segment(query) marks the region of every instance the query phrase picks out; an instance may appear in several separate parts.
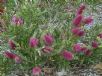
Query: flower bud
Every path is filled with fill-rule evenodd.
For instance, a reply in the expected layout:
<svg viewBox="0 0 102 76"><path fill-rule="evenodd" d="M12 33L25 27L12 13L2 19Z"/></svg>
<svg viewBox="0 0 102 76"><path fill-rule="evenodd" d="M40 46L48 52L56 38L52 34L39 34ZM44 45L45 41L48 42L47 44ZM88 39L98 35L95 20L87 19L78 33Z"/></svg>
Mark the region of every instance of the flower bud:
<svg viewBox="0 0 102 76"><path fill-rule="evenodd" d="M73 35L78 36L80 37L85 35L85 31L83 29L79 28L73 28L72 31Z"/></svg>
<svg viewBox="0 0 102 76"><path fill-rule="evenodd" d="M91 56L92 55L92 51L88 49L89 50L87 50L83 53L87 56Z"/></svg>
<svg viewBox="0 0 102 76"><path fill-rule="evenodd" d="M21 63L22 60L20 56L16 55L14 59L15 61L15 63Z"/></svg>
<svg viewBox="0 0 102 76"><path fill-rule="evenodd" d="M99 44L95 41L92 42L92 47L94 48L98 48Z"/></svg>
<svg viewBox="0 0 102 76"><path fill-rule="evenodd" d="M62 53L62 55L65 59L69 61L73 60L73 54L70 52L66 50L65 49Z"/></svg>
<svg viewBox="0 0 102 76"><path fill-rule="evenodd" d="M37 66L32 69L32 74L35 76L40 76L41 74L41 68Z"/></svg>
<svg viewBox="0 0 102 76"><path fill-rule="evenodd" d="M89 17L83 18L82 22L83 20L83 23L88 24L92 23L93 21L93 19L90 15Z"/></svg>
<svg viewBox="0 0 102 76"><path fill-rule="evenodd" d="M13 59L14 59L16 55L14 53L7 51L6 50L3 54L6 58Z"/></svg>
<svg viewBox="0 0 102 76"><path fill-rule="evenodd" d="M85 4L81 4L79 8L77 10L76 15L81 15L83 12L85 8Z"/></svg>
<svg viewBox="0 0 102 76"><path fill-rule="evenodd" d="M53 48L48 46L46 46L41 50L45 53L51 53L53 50Z"/></svg>
<svg viewBox="0 0 102 76"><path fill-rule="evenodd" d="M37 47L38 43L38 39L36 38L31 37L29 41L29 46L32 47Z"/></svg>
<svg viewBox="0 0 102 76"><path fill-rule="evenodd" d="M9 40L9 42L8 43L10 48L14 50L15 50L16 46L16 45L13 40Z"/></svg>
<svg viewBox="0 0 102 76"><path fill-rule="evenodd" d="M73 22L72 20L73 25L78 27L81 26L82 18L83 18L82 15L77 15L73 20Z"/></svg>
<svg viewBox="0 0 102 76"><path fill-rule="evenodd" d="M16 25L22 25L24 23L23 19L14 15L12 18L12 23Z"/></svg>
<svg viewBox="0 0 102 76"><path fill-rule="evenodd" d="M53 36L51 34L47 34L45 35L44 35L43 39L46 45L52 45L52 44L54 40Z"/></svg>

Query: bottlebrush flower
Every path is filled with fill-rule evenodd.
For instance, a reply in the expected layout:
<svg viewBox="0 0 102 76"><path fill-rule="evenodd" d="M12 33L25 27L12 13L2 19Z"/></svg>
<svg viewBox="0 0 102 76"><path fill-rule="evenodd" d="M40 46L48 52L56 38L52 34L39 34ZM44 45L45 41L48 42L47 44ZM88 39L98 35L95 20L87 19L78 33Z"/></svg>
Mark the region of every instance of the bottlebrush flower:
<svg viewBox="0 0 102 76"><path fill-rule="evenodd" d="M83 18L82 15L77 15L73 20L72 22L74 26L81 26L82 18Z"/></svg>
<svg viewBox="0 0 102 76"><path fill-rule="evenodd" d="M91 56L92 55L92 51L88 49L89 50L87 50L83 53L87 56Z"/></svg>
<svg viewBox="0 0 102 76"><path fill-rule="evenodd" d="M10 48L14 50L15 50L16 46L16 45L13 40L9 40L9 42L8 43Z"/></svg>
<svg viewBox="0 0 102 76"><path fill-rule="evenodd" d="M87 49L86 48L85 44L81 43L78 43L73 45L73 50L76 52L82 52Z"/></svg>
<svg viewBox="0 0 102 76"><path fill-rule="evenodd" d="M53 48L48 46L46 46L41 50L45 53L51 53L53 50Z"/></svg>
<svg viewBox="0 0 102 76"><path fill-rule="evenodd" d="M6 50L3 54L6 58L13 59L14 59L16 55L14 53L7 51Z"/></svg>
<svg viewBox="0 0 102 76"><path fill-rule="evenodd" d="M77 10L76 15L78 15L82 14L85 8L85 4L81 4L79 8Z"/></svg>
<svg viewBox="0 0 102 76"><path fill-rule="evenodd" d="M73 28L72 31L73 34L80 37L80 36L84 36L85 35L85 31L83 29L76 27L77 28Z"/></svg>
<svg viewBox="0 0 102 76"><path fill-rule="evenodd" d="M18 20L18 25L22 25L24 22L24 20L20 17Z"/></svg>
<svg viewBox="0 0 102 76"><path fill-rule="evenodd" d="M14 15L12 18L12 23L16 25L22 25L24 23L23 19Z"/></svg>
<svg viewBox="0 0 102 76"><path fill-rule="evenodd" d="M44 35L43 39L46 45L52 45L52 44L54 40L53 36L51 34L47 34L45 35Z"/></svg>
<svg viewBox="0 0 102 76"><path fill-rule="evenodd" d="M98 36L98 37L102 39L102 34L101 32Z"/></svg>
<svg viewBox="0 0 102 76"><path fill-rule="evenodd" d="M32 74L35 76L40 76L41 72L41 68L37 66L32 69Z"/></svg>
<svg viewBox="0 0 102 76"><path fill-rule="evenodd" d="M20 63L22 61L21 57L16 54L13 53L8 51L5 51L3 54L5 57L13 60L17 63Z"/></svg>
<svg viewBox="0 0 102 76"><path fill-rule="evenodd" d="M65 59L69 61L73 60L73 54L70 52L66 50L65 49L62 53L62 55Z"/></svg>
<svg viewBox="0 0 102 76"><path fill-rule="evenodd" d="M99 44L95 41L92 42L92 47L94 48L98 48Z"/></svg>
<svg viewBox="0 0 102 76"><path fill-rule="evenodd" d="M82 22L83 20L83 23L88 24L92 23L93 21L93 20L92 16L88 16L90 17L83 18Z"/></svg>
<svg viewBox="0 0 102 76"><path fill-rule="evenodd" d="M20 56L16 55L14 59L15 61L15 63L21 63L22 60Z"/></svg>
<svg viewBox="0 0 102 76"><path fill-rule="evenodd" d="M29 46L32 47L36 47L38 44L38 39L36 38L31 37L29 41Z"/></svg>

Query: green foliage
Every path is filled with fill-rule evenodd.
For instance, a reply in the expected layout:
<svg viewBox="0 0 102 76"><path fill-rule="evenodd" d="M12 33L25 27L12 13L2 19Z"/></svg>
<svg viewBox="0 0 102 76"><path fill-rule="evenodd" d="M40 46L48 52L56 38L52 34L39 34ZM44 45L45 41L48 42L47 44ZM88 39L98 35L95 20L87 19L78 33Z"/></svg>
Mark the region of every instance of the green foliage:
<svg viewBox="0 0 102 76"><path fill-rule="evenodd" d="M18 54L22 57L23 61L19 66L19 67L23 67L23 69L30 69L35 66L39 65L44 66L45 62L51 58L51 60L56 67L59 68L69 68L71 64L76 64L80 62L80 64L94 64L94 62L98 62L102 60L102 58L101 51L102 47L92 50L93 51L93 55L90 57L83 56L83 54L79 55L75 54L75 58L74 56L75 61L69 62L68 61L63 59L60 55L60 52L64 49L66 49L70 51L73 50L72 47L73 44L79 42L84 41L84 40L89 42L85 45L91 44L92 40L96 40L96 38L100 31L101 32L102 28L101 24L98 24L94 26L90 29L85 29L87 32L86 36L81 38L73 37L71 32L72 20L74 18L75 10L78 7L80 3L84 2L89 5L92 6L94 6L100 3L102 1L92 0L75 0L77 1L71 0L30 0L32 1L26 0L8 0L6 4L5 3L6 11L1 18L4 18L6 22L6 31L1 34L1 40L5 40L4 41L2 45L0 45L0 52L7 50L10 50ZM54 44L52 47L54 48L54 52L53 52L49 55L40 55L41 53L41 48L44 47L44 44L42 40L42 36L46 33L49 33L47 32L52 33L55 39ZM15 66L11 66L15 63L13 61L8 59L4 58L4 56L0 55L0 68L5 68L7 69L0 70L1 71L6 73L11 68ZM11 19L13 15L16 15L23 18L24 20L24 24L20 26L17 26L11 23ZM35 48L33 49L29 47L29 38L33 36L38 38L40 43L38 46L38 48ZM14 40L17 46L16 50L11 50L8 45L8 40L10 39ZM73 10L71 13L65 11L65 8L70 5L71 5ZM61 40L61 35L63 35L64 39L65 40ZM89 45L88 47L90 48L91 46ZM83 61L79 60L82 59ZM96 59L99 58L98 60Z"/></svg>

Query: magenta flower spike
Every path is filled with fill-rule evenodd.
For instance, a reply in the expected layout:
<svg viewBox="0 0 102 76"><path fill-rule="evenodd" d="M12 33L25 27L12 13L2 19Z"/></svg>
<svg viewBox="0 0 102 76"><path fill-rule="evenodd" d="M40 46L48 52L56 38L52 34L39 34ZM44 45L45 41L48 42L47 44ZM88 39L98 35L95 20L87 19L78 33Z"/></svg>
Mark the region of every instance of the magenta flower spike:
<svg viewBox="0 0 102 76"><path fill-rule="evenodd" d="M36 38L31 37L29 41L29 46L33 48L33 47L37 47L38 43L38 39Z"/></svg>
<svg viewBox="0 0 102 76"><path fill-rule="evenodd" d="M16 55L14 59L16 64L17 62L18 64L22 62L22 58L20 56Z"/></svg>
<svg viewBox="0 0 102 76"><path fill-rule="evenodd" d="M6 58L13 59L14 59L16 55L14 53L7 51L6 50L3 54Z"/></svg>
<svg viewBox="0 0 102 76"><path fill-rule="evenodd" d="M25 21L21 18L14 15L12 18L12 23L16 25L22 25L24 22Z"/></svg>
<svg viewBox="0 0 102 76"><path fill-rule="evenodd" d="M48 46L44 46L46 47L42 48L42 51L45 53L51 53L53 50L53 48Z"/></svg>
<svg viewBox="0 0 102 76"><path fill-rule="evenodd" d="M43 39L46 45L52 45L52 44L54 40L53 36L51 34L47 34L45 35L44 35Z"/></svg>
<svg viewBox="0 0 102 76"><path fill-rule="evenodd" d="M32 69L32 74L35 76L40 76L41 74L41 68L37 66Z"/></svg>
<svg viewBox="0 0 102 76"><path fill-rule="evenodd" d="M18 18L14 15L12 18L12 23L17 24L18 20Z"/></svg>
<svg viewBox="0 0 102 76"><path fill-rule="evenodd" d="M20 25L24 24L24 20L21 18L19 18L18 21L18 25Z"/></svg>
<svg viewBox="0 0 102 76"><path fill-rule="evenodd" d="M92 47L94 48L98 48L99 44L95 41L92 42Z"/></svg>
<svg viewBox="0 0 102 76"><path fill-rule="evenodd" d="M88 24L92 23L93 21L93 20L92 16L87 17L83 18L82 22L83 20L83 23Z"/></svg>
<svg viewBox="0 0 102 76"><path fill-rule="evenodd" d="M73 51L77 52L78 53L86 51L87 49L86 45L82 43L77 43L73 45Z"/></svg>
<svg viewBox="0 0 102 76"><path fill-rule="evenodd" d="M85 9L85 4L82 3L78 9L77 10L76 15L81 15Z"/></svg>
<svg viewBox="0 0 102 76"><path fill-rule="evenodd" d="M72 31L73 35L78 36L80 37L85 35L85 31L83 29L76 27L77 28L73 28Z"/></svg>
<svg viewBox="0 0 102 76"><path fill-rule="evenodd" d="M78 27L81 26L82 18L83 18L82 15L77 15L73 20L73 22L72 20L73 25Z"/></svg>
<svg viewBox="0 0 102 76"><path fill-rule="evenodd" d="M83 53L87 56L91 56L92 55L92 51L88 49Z"/></svg>
<svg viewBox="0 0 102 76"><path fill-rule="evenodd" d="M81 52L81 50L82 48L80 43L75 44L73 46L73 50L76 52Z"/></svg>
<svg viewBox="0 0 102 76"><path fill-rule="evenodd" d="M9 42L8 43L10 48L14 50L15 50L16 46L16 45L13 40L9 40Z"/></svg>
<svg viewBox="0 0 102 76"><path fill-rule="evenodd" d="M66 50L65 49L62 53L62 55L64 58L65 59L69 61L73 60L73 54L70 52Z"/></svg>
<svg viewBox="0 0 102 76"><path fill-rule="evenodd" d="M15 63L21 63L22 60L21 57L16 54L13 53L8 51L5 51L3 54L5 57L11 59L15 61Z"/></svg>

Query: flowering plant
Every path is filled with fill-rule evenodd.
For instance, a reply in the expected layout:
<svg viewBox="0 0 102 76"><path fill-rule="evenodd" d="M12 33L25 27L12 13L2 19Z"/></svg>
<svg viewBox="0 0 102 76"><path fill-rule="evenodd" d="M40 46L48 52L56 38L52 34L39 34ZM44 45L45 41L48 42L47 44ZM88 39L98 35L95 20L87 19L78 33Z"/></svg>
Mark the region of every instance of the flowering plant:
<svg viewBox="0 0 102 76"><path fill-rule="evenodd" d="M85 16L84 14L86 7L86 5L85 4L81 4L76 11L76 13L71 13L71 19L69 18L64 17L64 20L63 18L58 20L57 18L61 18L61 17L48 13L50 12L54 13L51 9L50 7L46 7L50 5L43 5L39 6L29 2L28 3L26 2L22 4L24 6L20 6L18 1L15 8L16 9L12 14L10 9L9 11L8 9L7 13L8 14L4 13L5 16L3 17L8 19L6 25L6 31L1 34L2 38L4 38L4 44L1 45L7 47L3 49L2 50L2 56L7 60L8 64L9 65L14 64L14 63L21 66L25 69L30 70L32 69L32 73L34 76L38 76L40 75L42 70L41 69L46 66L49 67L54 67L52 66L59 68L66 68L76 64L79 64L80 67L83 64L88 64L94 61L94 57L97 55L93 55L101 48L101 44L102 34L99 27L102 27L100 26L93 26L93 20L92 16ZM64 16L70 17L69 12L65 13L67 12L62 13L61 11L61 15L66 15ZM56 14L60 13L59 9L56 13ZM87 26L91 28L89 30L87 27ZM17 10L18 10L16 13L14 12ZM96 31L92 32L94 28L94 30ZM46 11L47 9L47 13ZM46 16L47 14L47 18Z"/></svg>

